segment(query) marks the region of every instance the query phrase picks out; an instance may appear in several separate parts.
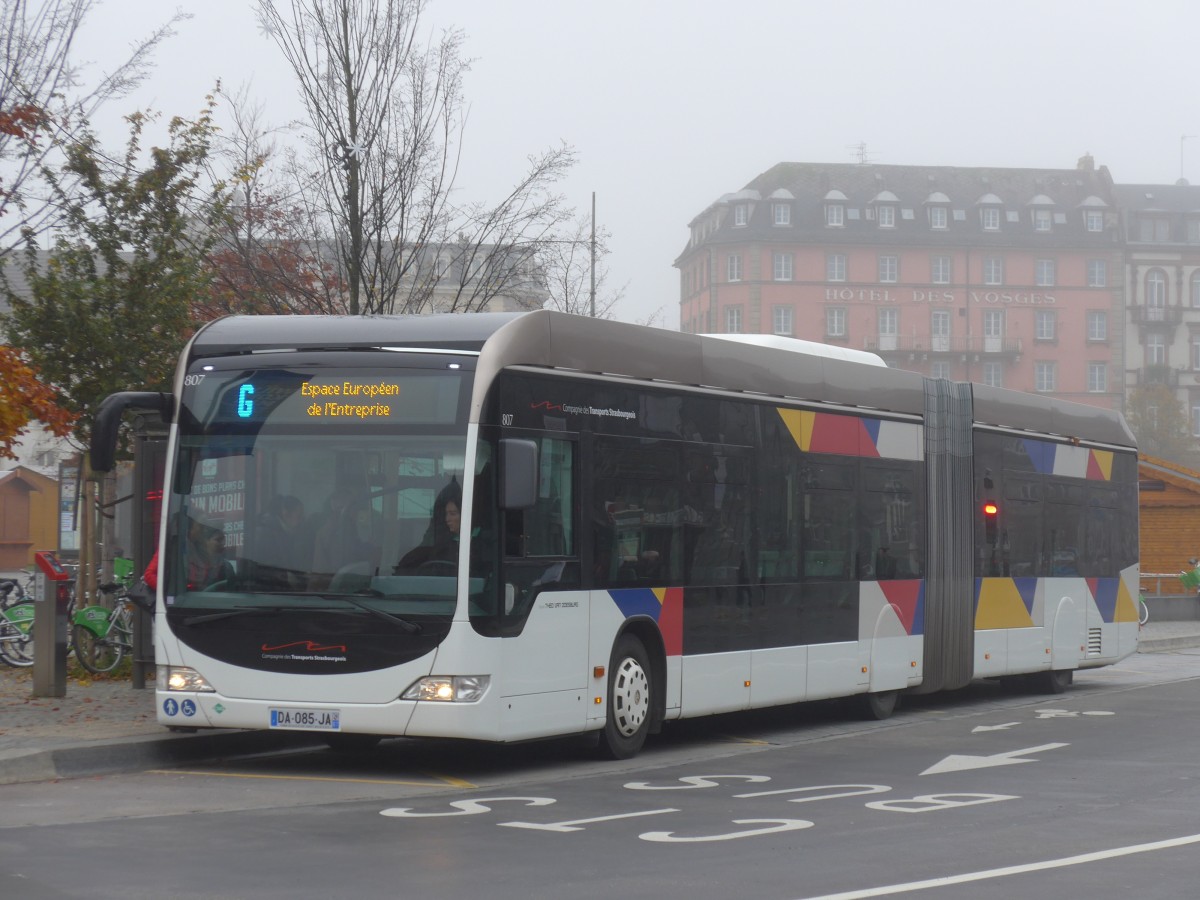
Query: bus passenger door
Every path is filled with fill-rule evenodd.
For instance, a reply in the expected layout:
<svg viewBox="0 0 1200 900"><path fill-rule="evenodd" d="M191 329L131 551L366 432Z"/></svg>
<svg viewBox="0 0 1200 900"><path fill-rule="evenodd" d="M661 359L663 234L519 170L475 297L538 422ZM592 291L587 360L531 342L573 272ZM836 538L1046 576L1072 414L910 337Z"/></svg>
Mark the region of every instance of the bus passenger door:
<svg viewBox="0 0 1200 900"><path fill-rule="evenodd" d="M504 700L505 732L509 739L582 729L588 708L581 695L587 686L588 656L588 595L581 588L577 530L578 506L576 443L561 437L538 436L538 489L534 505L527 509L501 510L500 532L504 610L501 614L503 641L502 696Z"/></svg>

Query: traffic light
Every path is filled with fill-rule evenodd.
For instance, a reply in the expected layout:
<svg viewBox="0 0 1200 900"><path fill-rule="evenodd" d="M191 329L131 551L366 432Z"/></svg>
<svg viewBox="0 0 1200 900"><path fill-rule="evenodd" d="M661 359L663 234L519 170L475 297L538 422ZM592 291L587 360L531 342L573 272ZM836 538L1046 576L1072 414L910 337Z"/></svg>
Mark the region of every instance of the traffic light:
<svg viewBox="0 0 1200 900"><path fill-rule="evenodd" d="M985 527L985 536L988 544L995 545L997 541L997 521L999 509L998 505L993 501L984 501L982 509Z"/></svg>

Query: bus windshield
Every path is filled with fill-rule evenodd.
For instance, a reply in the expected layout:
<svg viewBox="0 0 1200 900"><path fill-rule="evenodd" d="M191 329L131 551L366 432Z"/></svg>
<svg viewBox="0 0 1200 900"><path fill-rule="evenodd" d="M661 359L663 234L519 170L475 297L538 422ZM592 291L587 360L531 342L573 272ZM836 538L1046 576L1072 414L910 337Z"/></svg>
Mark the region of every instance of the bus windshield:
<svg viewBox="0 0 1200 900"><path fill-rule="evenodd" d="M168 611L186 614L187 625L274 612L351 613L359 617L393 621L396 633L417 629L431 617L448 620L454 612L466 433L464 408L469 379L459 368L369 368L322 364L248 367L244 358L221 364L208 359L185 379L165 554L161 563ZM370 628L388 629L378 620Z"/></svg>

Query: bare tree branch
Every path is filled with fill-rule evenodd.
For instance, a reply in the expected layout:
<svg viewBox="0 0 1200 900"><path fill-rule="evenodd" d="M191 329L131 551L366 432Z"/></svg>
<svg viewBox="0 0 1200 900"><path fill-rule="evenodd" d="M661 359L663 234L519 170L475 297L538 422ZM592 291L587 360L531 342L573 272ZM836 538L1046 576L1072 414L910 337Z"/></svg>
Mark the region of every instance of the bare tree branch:
<svg viewBox="0 0 1200 900"><path fill-rule="evenodd" d="M17 215L0 223L0 258L23 240L22 233L40 234L61 221L63 207L55 201L55 192L42 189L41 176L57 149L78 143L96 111L110 99L127 95L144 81L151 69L153 51L174 32L173 27L190 16L179 12L134 45L127 60L88 86L71 53L79 30L98 0L44 0L40 4L24 0L0 0L0 45L3 49L3 68L0 74L0 219L16 211ZM69 185L58 184L70 194Z"/></svg>
<svg viewBox="0 0 1200 900"><path fill-rule="evenodd" d="M549 190L574 165L574 151L563 145L531 159L530 169L497 205L455 205L452 200L465 124L462 81L470 62L462 57L463 33L451 28L426 45L418 37L425 0L290 0L285 11L269 0L258 0L261 26L283 52L297 77L308 118L306 173L299 181L313 186L305 200L306 209L325 216L352 313L479 311L501 294L538 307L545 292L538 285L537 247L571 216L563 201Z"/></svg>

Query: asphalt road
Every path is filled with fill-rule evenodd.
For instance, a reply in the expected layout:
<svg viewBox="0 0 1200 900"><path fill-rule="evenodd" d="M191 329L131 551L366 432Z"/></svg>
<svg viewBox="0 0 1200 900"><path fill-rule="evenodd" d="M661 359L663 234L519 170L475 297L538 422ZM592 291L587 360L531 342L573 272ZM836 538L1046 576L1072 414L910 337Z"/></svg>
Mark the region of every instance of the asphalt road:
<svg viewBox="0 0 1200 900"><path fill-rule="evenodd" d="M601 763L573 741L504 747L395 740L357 758L310 750L196 768L6 787L0 810L0 897L159 898L261 897L584 898L743 898L781 900L835 896L1010 897L1171 898L1195 896L1196 855L1200 852L1200 653L1138 656L1117 667L1081 674L1068 694L1052 696L1015 692L990 684L911 702L888 722L860 722L847 704L823 704L679 723L631 762Z"/></svg>

